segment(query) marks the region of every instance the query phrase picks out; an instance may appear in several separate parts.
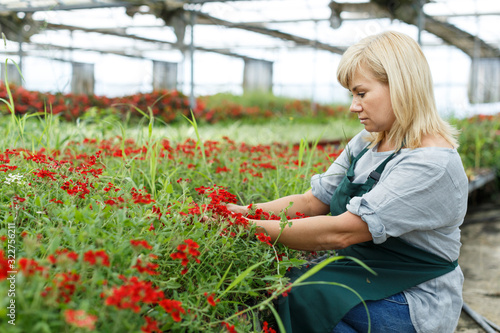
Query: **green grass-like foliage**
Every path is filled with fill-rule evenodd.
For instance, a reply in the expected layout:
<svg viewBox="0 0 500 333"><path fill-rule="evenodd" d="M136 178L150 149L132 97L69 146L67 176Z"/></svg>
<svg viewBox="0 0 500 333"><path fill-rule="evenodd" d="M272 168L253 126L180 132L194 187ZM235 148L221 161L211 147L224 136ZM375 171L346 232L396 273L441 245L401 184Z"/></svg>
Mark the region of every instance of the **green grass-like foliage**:
<svg viewBox="0 0 500 333"><path fill-rule="evenodd" d="M471 177L479 169L492 169L496 170L498 176L500 176L500 113L491 115L478 115L463 119L455 119L450 122L460 130L459 142L460 146L458 149L467 172Z"/></svg>
<svg viewBox="0 0 500 333"><path fill-rule="evenodd" d="M311 175L325 170L340 152L340 147L299 144L250 144L234 141L227 137L217 140L204 140L202 130L191 116L186 119L196 135L175 142L156 133L154 117L144 118L147 125L143 131L130 128L114 117L86 119L74 124L63 122L60 117L46 113L42 116L5 116L0 119L5 134L0 141L1 224L0 235L0 332L146 332L163 331L182 332L259 331L263 322L274 322L272 300L291 287L285 274L288 268L303 264L307 253L289 250L278 244L270 244L266 235L255 235L255 228L237 216L227 215L221 202L254 203L308 190ZM287 216L280 215L272 217L287 222Z"/></svg>

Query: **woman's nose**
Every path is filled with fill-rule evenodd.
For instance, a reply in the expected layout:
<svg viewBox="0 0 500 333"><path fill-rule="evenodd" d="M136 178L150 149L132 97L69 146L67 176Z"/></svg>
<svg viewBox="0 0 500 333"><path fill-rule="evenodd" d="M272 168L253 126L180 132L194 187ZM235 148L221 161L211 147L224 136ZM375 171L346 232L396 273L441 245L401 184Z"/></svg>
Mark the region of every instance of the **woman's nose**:
<svg viewBox="0 0 500 333"><path fill-rule="evenodd" d="M357 99L353 97L352 102L349 109L351 113L352 112L358 112L362 111L362 109L361 105Z"/></svg>

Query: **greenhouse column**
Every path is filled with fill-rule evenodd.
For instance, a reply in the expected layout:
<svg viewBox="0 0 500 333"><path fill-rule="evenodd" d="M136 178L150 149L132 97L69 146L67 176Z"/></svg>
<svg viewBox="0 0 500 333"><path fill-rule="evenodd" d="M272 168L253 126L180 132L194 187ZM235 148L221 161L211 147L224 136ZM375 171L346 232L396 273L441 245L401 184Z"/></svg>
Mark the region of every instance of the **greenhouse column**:
<svg viewBox="0 0 500 333"><path fill-rule="evenodd" d="M153 61L153 90L177 90L177 63L166 62L160 61Z"/></svg>
<svg viewBox="0 0 500 333"><path fill-rule="evenodd" d="M7 76L8 82L9 84L13 84L17 86L21 86L22 84L22 79L21 74L18 69L17 66L12 63L8 63L7 66ZM5 62L2 66L2 72L1 81L5 81Z"/></svg>
<svg viewBox="0 0 500 333"><path fill-rule="evenodd" d="M194 31L195 17L195 13L191 11L190 16L190 38L191 36L190 46L189 51L190 49L190 98L189 96L190 105L191 109L196 109L196 100L194 92L195 87L194 78L194 54L195 50L194 43Z"/></svg>
<svg viewBox="0 0 500 333"><path fill-rule="evenodd" d="M95 82L94 75L94 64L72 62L72 73L71 90L73 94L79 94L94 95L94 86Z"/></svg>
<svg viewBox="0 0 500 333"><path fill-rule="evenodd" d="M472 60L471 65L468 92L470 103L489 103L500 102L500 58L477 58Z"/></svg>
<svg viewBox="0 0 500 333"><path fill-rule="evenodd" d="M256 91L271 92L272 90L273 62L262 60L245 59L245 63L243 81L243 88L245 92Z"/></svg>

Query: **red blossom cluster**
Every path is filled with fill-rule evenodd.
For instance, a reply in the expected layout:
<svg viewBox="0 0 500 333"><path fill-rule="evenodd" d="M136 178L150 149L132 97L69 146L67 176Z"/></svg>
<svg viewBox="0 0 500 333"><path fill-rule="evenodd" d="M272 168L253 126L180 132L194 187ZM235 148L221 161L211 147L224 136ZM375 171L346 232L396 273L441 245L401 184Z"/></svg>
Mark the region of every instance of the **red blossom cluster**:
<svg viewBox="0 0 500 333"><path fill-rule="evenodd" d="M69 251L68 249L57 249L55 253L48 256L47 259L53 264L63 264L67 262L77 262L79 257L77 253L73 251Z"/></svg>
<svg viewBox="0 0 500 333"><path fill-rule="evenodd" d="M37 273L41 273L45 272L48 268L40 265L36 260L32 259L25 258L21 258L18 260L18 264L21 271L25 276L31 276L36 274Z"/></svg>
<svg viewBox="0 0 500 333"><path fill-rule="evenodd" d="M5 255L3 250L0 250L0 281L4 280L8 277L8 273L6 273L10 270L9 267L9 263Z"/></svg>
<svg viewBox="0 0 500 333"><path fill-rule="evenodd" d="M98 251L88 250L90 251L85 252L83 258L84 261L87 262L92 265L96 265L97 264L108 267L110 266L109 256L107 254L104 250L96 250Z"/></svg>
<svg viewBox="0 0 500 333"><path fill-rule="evenodd" d="M128 278L122 275L119 277L124 283L118 287L112 287L110 291L102 294L105 304L109 306L113 306L119 309L130 309L137 313L140 311L143 304L158 304L164 297L164 293L152 284L152 282L140 280L135 276Z"/></svg>
<svg viewBox="0 0 500 333"><path fill-rule="evenodd" d="M226 322L222 322L222 327L226 329L228 331L226 332L233 333L237 333L237 332L234 325L230 325L230 324Z"/></svg>
<svg viewBox="0 0 500 333"><path fill-rule="evenodd" d="M96 315L91 315L83 310L78 310L68 309L64 311L65 321L69 324L76 327L80 328L84 328L90 330L95 330L95 324L98 318Z"/></svg>
<svg viewBox="0 0 500 333"><path fill-rule="evenodd" d="M158 321L148 316L144 316L145 321L146 321L145 325L141 327L141 332L149 333L153 333L157 332L158 333L162 333L162 332L158 326Z"/></svg>
<svg viewBox="0 0 500 333"><path fill-rule="evenodd" d="M188 98L183 94L177 91L158 90L151 93L141 93L133 95L113 98L102 96L69 93L65 94L59 93L55 94L43 93L36 91L29 91L20 86L9 84L10 91L13 97L16 114L23 114L37 112L43 112L45 108L52 114L61 114L65 119L69 121L85 115L89 108L94 107L101 109L112 110L116 113L129 113L133 116L142 118L142 114L136 109L147 111L149 107L154 115L166 122L171 122L177 119L179 113L189 116L191 110ZM9 98L5 84L0 81L0 98L8 100ZM205 107L203 102L199 101L193 111L202 114Z"/></svg>
<svg viewBox="0 0 500 333"><path fill-rule="evenodd" d="M255 233L255 236L256 234L258 240L270 246L272 246L273 245L269 242L271 241L271 237L263 233Z"/></svg>
<svg viewBox="0 0 500 333"><path fill-rule="evenodd" d="M130 244L136 249L140 249L141 247L145 249L151 250L153 247L145 240L130 240Z"/></svg>
<svg viewBox="0 0 500 333"><path fill-rule="evenodd" d="M201 195L205 195L211 200L208 204L202 206L203 210L211 213L226 221L229 226L237 225L245 227L249 226L249 221L240 213L234 213L228 210L226 203L236 203L237 201L236 196L227 191L224 187L214 185L211 187L206 187L202 186L194 189ZM224 228L223 230L223 234L229 234L233 237L236 236L234 232Z"/></svg>
<svg viewBox="0 0 500 333"><path fill-rule="evenodd" d="M133 202L137 204L139 203L142 204L148 204L153 203L156 201L151 198L151 194L147 193L146 194L146 189L140 190L138 190L134 188L132 188L131 193Z"/></svg>
<svg viewBox="0 0 500 333"><path fill-rule="evenodd" d="M85 115L91 107L123 115L129 114L135 117L142 117L141 109L145 114L150 109L154 116L169 124L182 118L178 115L190 116L192 110L197 119L212 123L224 120L247 118L252 119L257 119L287 116L315 116L334 117L340 115L346 116L346 107L342 105L336 106L314 103L308 100L302 100L294 99L286 102L282 105L271 103L266 107L262 106L245 106L236 102L226 101L210 108L205 107L209 102L210 96L198 97L194 108L190 106L188 97L176 90L156 90L150 93L139 93L127 96L112 98L101 96L69 93L65 94L60 93L54 94L26 90L21 86L9 84L14 103L16 114L22 114L46 111L53 114L60 114L68 121L76 119ZM4 82L0 82L0 97L8 101L9 97ZM3 109L7 112L5 105Z"/></svg>
<svg viewBox="0 0 500 333"><path fill-rule="evenodd" d="M269 325L267 321L264 321L263 325L262 329L263 328L262 332L265 333L276 333L276 330L272 329L274 328L269 327Z"/></svg>
<svg viewBox="0 0 500 333"><path fill-rule="evenodd" d="M175 260L181 260L181 265L185 267L181 272L182 276L188 272L188 266L190 259L196 261L194 262L198 263L202 262L198 258L201 254L199 250L198 251L199 245L191 239L186 239L183 243L177 246L177 251L171 254L170 253L170 257Z"/></svg>
<svg viewBox="0 0 500 333"><path fill-rule="evenodd" d="M79 286L78 282L80 281L80 275L76 273L72 272L63 272L61 273L57 273L51 282L51 286L47 286L44 290L41 295L47 298L54 298L57 302L62 303L69 303L78 286Z"/></svg>
<svg viewBox="0 0 500 333"><path fill-rule="evenodd" d="M166 313L168 313L172 316L173 320L177 322L181 321L181 314L185 314L187 312L183 309L182 304L182 302L177 300L165 299L164 299L159 302L160 306L164 309Z"/></svg>
<svg viewBox="0 0 500 333"><path fill-rule="evenodd" d="M139 258L138 257L136 265L135 265L131 267L137 269L137 271L141 273L145 273L151 275L157 275L161 273L157 271L159 265L154 263L148 262L144 262ZM150 254L150 258L154 259L158 258L155 256Z"/></svg>
<svg viewBox="0 0 500 333"><path fill-rule="evenodd" d="M220 302L220 299L214 299L215 295L214 293L209 294L206 292L205 291L204 295L207 299L207 303L212 306L215 307L218 302Z"/></svg>

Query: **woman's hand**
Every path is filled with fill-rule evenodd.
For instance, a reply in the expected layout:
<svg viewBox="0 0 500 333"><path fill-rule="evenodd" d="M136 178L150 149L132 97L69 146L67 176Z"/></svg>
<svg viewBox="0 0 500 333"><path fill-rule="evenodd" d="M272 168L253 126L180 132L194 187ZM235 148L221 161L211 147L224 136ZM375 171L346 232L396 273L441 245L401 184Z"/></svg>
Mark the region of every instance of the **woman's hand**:
<svg viewBox="0 0 500 333"><path fill-rule="evenodd" d="M234 213L240 213L243 215L247 215L248 213L248 208L247 206L243 206L230 203L226 205L226 206L228 210Z"/></svg>

